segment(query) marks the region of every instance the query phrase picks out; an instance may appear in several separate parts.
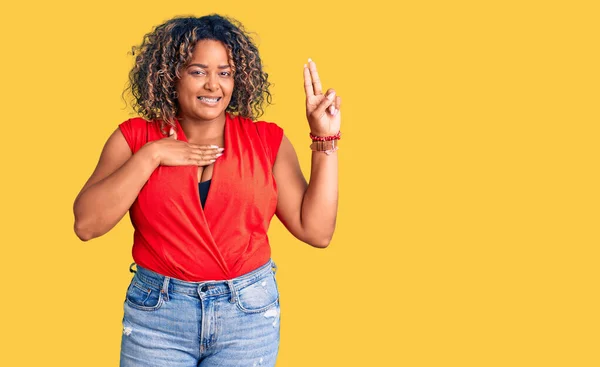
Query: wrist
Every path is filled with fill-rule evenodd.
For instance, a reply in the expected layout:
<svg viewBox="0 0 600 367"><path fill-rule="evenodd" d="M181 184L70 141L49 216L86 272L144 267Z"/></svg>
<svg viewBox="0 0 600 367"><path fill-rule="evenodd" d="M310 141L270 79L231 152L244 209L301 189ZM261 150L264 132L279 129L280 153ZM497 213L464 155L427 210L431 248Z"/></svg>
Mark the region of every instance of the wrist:
<svg viewBox="0 0 600 367"><path fill-rule="evenodd" d="M311 150L314 152L322 152L326 154L327 155L329 155L336 152L339 148L339 141L337 138L336 140L318 141L313 141L313 142L310 146Z"/></svg>
<svg viewBox="0 0 600 367"><path fill-rule="evenodd" d="M311 131L309 135L312 141L327 141L340 140L341 138L341 131L338 131L334 133L320 134L316 134Z"/></svg>
<svg viewBox="0 0 600 367"><path fill-rule="evenodd" d="M161 159L159 146L153 141L154 142L149 142L144 145L140 150L138 153L142 153L145 157L147 161L151 162L154 167L158 167L160 165Z"/></svg>

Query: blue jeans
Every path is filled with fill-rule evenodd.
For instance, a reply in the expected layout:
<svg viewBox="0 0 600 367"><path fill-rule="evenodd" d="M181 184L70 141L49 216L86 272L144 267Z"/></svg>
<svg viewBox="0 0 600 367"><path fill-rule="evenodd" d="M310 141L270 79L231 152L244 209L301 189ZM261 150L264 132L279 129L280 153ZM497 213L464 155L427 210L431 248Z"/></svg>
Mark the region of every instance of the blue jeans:
<svg viewBox="0 0 600 367"><path fill-rule="evenodd" d="M280 336L280 317L279 294L275 278L276 264L271 260L258 269L233 279L221 281L190 282L164 276L139 266L128 288L124 305L123 331L121 347L120 367L142 366L147 367L228 367L241 366L264 367L275 366Z"/></svg>

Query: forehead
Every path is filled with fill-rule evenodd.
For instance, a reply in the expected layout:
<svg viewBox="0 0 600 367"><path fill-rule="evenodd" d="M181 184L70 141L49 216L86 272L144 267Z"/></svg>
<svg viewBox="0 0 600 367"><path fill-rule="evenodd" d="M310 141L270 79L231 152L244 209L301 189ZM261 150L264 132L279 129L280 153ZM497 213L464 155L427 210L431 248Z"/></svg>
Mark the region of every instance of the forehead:
<svg viewBox="0 0 600 367"><path fill-rule="evenodd" d="M192 61L210 61L218 63L222 63L227 64L229 60L228 55L227 49L220 41L210 40L202 40L197 42L195 46L192 55Z"/></svg>

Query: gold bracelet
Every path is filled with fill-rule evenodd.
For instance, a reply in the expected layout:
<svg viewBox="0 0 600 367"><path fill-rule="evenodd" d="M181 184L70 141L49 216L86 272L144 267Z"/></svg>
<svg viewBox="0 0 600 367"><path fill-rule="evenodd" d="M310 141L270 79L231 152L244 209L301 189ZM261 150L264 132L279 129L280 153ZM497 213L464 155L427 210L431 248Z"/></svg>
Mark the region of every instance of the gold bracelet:
<svg viewBox="0 0 600 367"><path fill-rule="evenodd" d="M323 152L328 155L332 154L333 153L339 149L339 140L333 140L329 141L313 141L313 142L310 146L311 150L314 151Z"/></svg>

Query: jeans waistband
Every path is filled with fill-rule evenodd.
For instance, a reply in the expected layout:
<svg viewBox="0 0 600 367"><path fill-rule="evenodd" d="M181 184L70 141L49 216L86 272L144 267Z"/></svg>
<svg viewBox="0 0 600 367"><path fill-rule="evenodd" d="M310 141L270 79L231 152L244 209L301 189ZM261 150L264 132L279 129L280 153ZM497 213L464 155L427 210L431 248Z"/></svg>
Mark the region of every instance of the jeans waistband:
<svg viewBox="0 0 600 367"><path fill-rule="evenodd" d="M130 270L135 273L134 277L136 277L142 282L149 286L154 286L155 289L159 290L168 301L169 292L184 293L182 294L213 296L232 293L231 301L235 301L237 290L254 283L263 278L270 273L275 273L277 267L271 258L267 263L252 271L238 277L228 280L213 280L197 282L192 282L165 276L140 266L136 264L137 271Z"/></svg>

